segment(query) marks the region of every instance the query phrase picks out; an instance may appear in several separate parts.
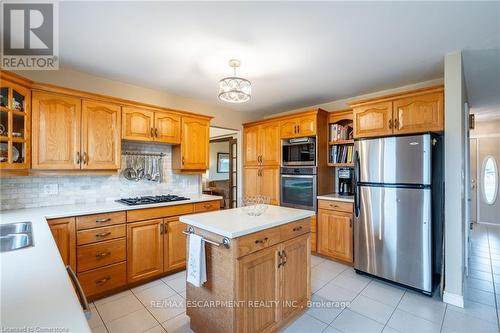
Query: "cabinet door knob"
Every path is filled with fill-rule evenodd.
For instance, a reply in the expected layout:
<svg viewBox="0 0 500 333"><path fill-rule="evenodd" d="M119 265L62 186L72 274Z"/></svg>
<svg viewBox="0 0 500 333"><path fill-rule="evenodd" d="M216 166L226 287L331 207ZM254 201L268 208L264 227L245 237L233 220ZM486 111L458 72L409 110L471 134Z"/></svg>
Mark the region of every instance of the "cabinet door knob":
<svg viewBox="0 0 500 333"><path fill-rule="evenodd" d="M76 155L76 164L80 164L81 162L80 152L77 152Z"/></svg>
<svg viewBox="0 0 500 333"><path fill-rule="evenodd" d="M158 138L158 130L159 129L155 128L155 137Z"/></svg>
<svg viewBox="0 0 500 333"><path fill-rule="evenodd" d="M88 155L85 151L83 154L83 163L88 165L88 159L89 161Z"/></svg>
<svg viewBox="0 0 500 333"><path fill-rule="evenodd" d="M154 137L154 128L151 128L150 131L150 137Z"/></svg>
<svg viewBox="0 0 500 333"><path fill-rule="evenodd" d="M185 159L183 155L182 160L181 162L183 166L185 163Z"/></svg>
<svg viewBox="0 0 500 333"><path fill-rule="evenodd" d="M395 129L399 129L399 121L397 117L394 121L394 127Z"/></svg>
<svg viewBox="0 0 500 333"><path fill-rule="evenodd" d="M390 119L389 122L389 129L392 129L392 119Z"/></svg>

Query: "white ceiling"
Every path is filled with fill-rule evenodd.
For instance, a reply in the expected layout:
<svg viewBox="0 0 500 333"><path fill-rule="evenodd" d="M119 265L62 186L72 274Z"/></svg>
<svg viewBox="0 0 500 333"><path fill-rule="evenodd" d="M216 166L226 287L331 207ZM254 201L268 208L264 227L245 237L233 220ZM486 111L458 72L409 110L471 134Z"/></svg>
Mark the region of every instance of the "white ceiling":
<svg viewBox="0 0 500 333"><path fill-rule="evenodd" d="M475 2L350 2L220 2L216 3L148 2L60 2L60 57L62 65L105 77L164 90L176 94L221 103L217 98L217 81L232 73L226 62L232 58L241 59L242 66L238 73L253 82L253 94L251 102L240 105L228 105L237 110L278 112L441 77L443 73L443 56L448 52L463 49L466 69L466 81L472 108L483 112L500 111L499 55L500 43L500 2L479 3Z"/></svg>

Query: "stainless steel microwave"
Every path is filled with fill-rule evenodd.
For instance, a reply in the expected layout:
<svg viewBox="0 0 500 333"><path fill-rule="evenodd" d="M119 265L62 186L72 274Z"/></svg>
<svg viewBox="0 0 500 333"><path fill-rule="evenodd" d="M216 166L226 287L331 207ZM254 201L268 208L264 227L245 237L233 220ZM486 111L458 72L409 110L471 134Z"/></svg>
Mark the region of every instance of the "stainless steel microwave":
<svg viewBox="0 0 500 333"><path fill-rule="evenodd" d="M316 137L304 137L302 138L295 138L282 141L282 166L316 166Z"/></svg>

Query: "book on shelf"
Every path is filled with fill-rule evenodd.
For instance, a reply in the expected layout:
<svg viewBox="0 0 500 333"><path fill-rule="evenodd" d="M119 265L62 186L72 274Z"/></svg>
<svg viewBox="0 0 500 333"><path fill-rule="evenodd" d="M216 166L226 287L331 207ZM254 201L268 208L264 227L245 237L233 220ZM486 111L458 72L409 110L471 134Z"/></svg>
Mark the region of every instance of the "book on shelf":
<svg viewBox="0 0 500 333"><path fill-rule="evenodd" d="M352 145L333 145L335 146L331 146L330 153L330 163L352 163L353 147Z"/></svg>
<svg viewBox="0 0 500 333"><path fill-rule="evenodd" d="M351 126L345 126L338 124L330 124L329 137L329 141L331 141L348 140L352 138L352 132L353 130Z"/></svg>

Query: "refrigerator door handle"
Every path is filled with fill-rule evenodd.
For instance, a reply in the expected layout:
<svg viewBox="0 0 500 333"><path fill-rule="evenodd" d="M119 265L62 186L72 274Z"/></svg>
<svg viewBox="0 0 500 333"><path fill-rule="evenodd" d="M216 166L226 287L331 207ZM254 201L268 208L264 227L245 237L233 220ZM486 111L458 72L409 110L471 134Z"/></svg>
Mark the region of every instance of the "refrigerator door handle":
<svg viewBox="0 0 500 333"><path fill-rule="evenodd" d="M359 171L360 166L360 162L359 155L358 151L355 151L355 157L354 162L355 160L354 183L355 194L354 197L354 214L356 218L359 217L360 210L359 209L360 200L359 195L359 190L358 185L360 170Z"/></svg>

